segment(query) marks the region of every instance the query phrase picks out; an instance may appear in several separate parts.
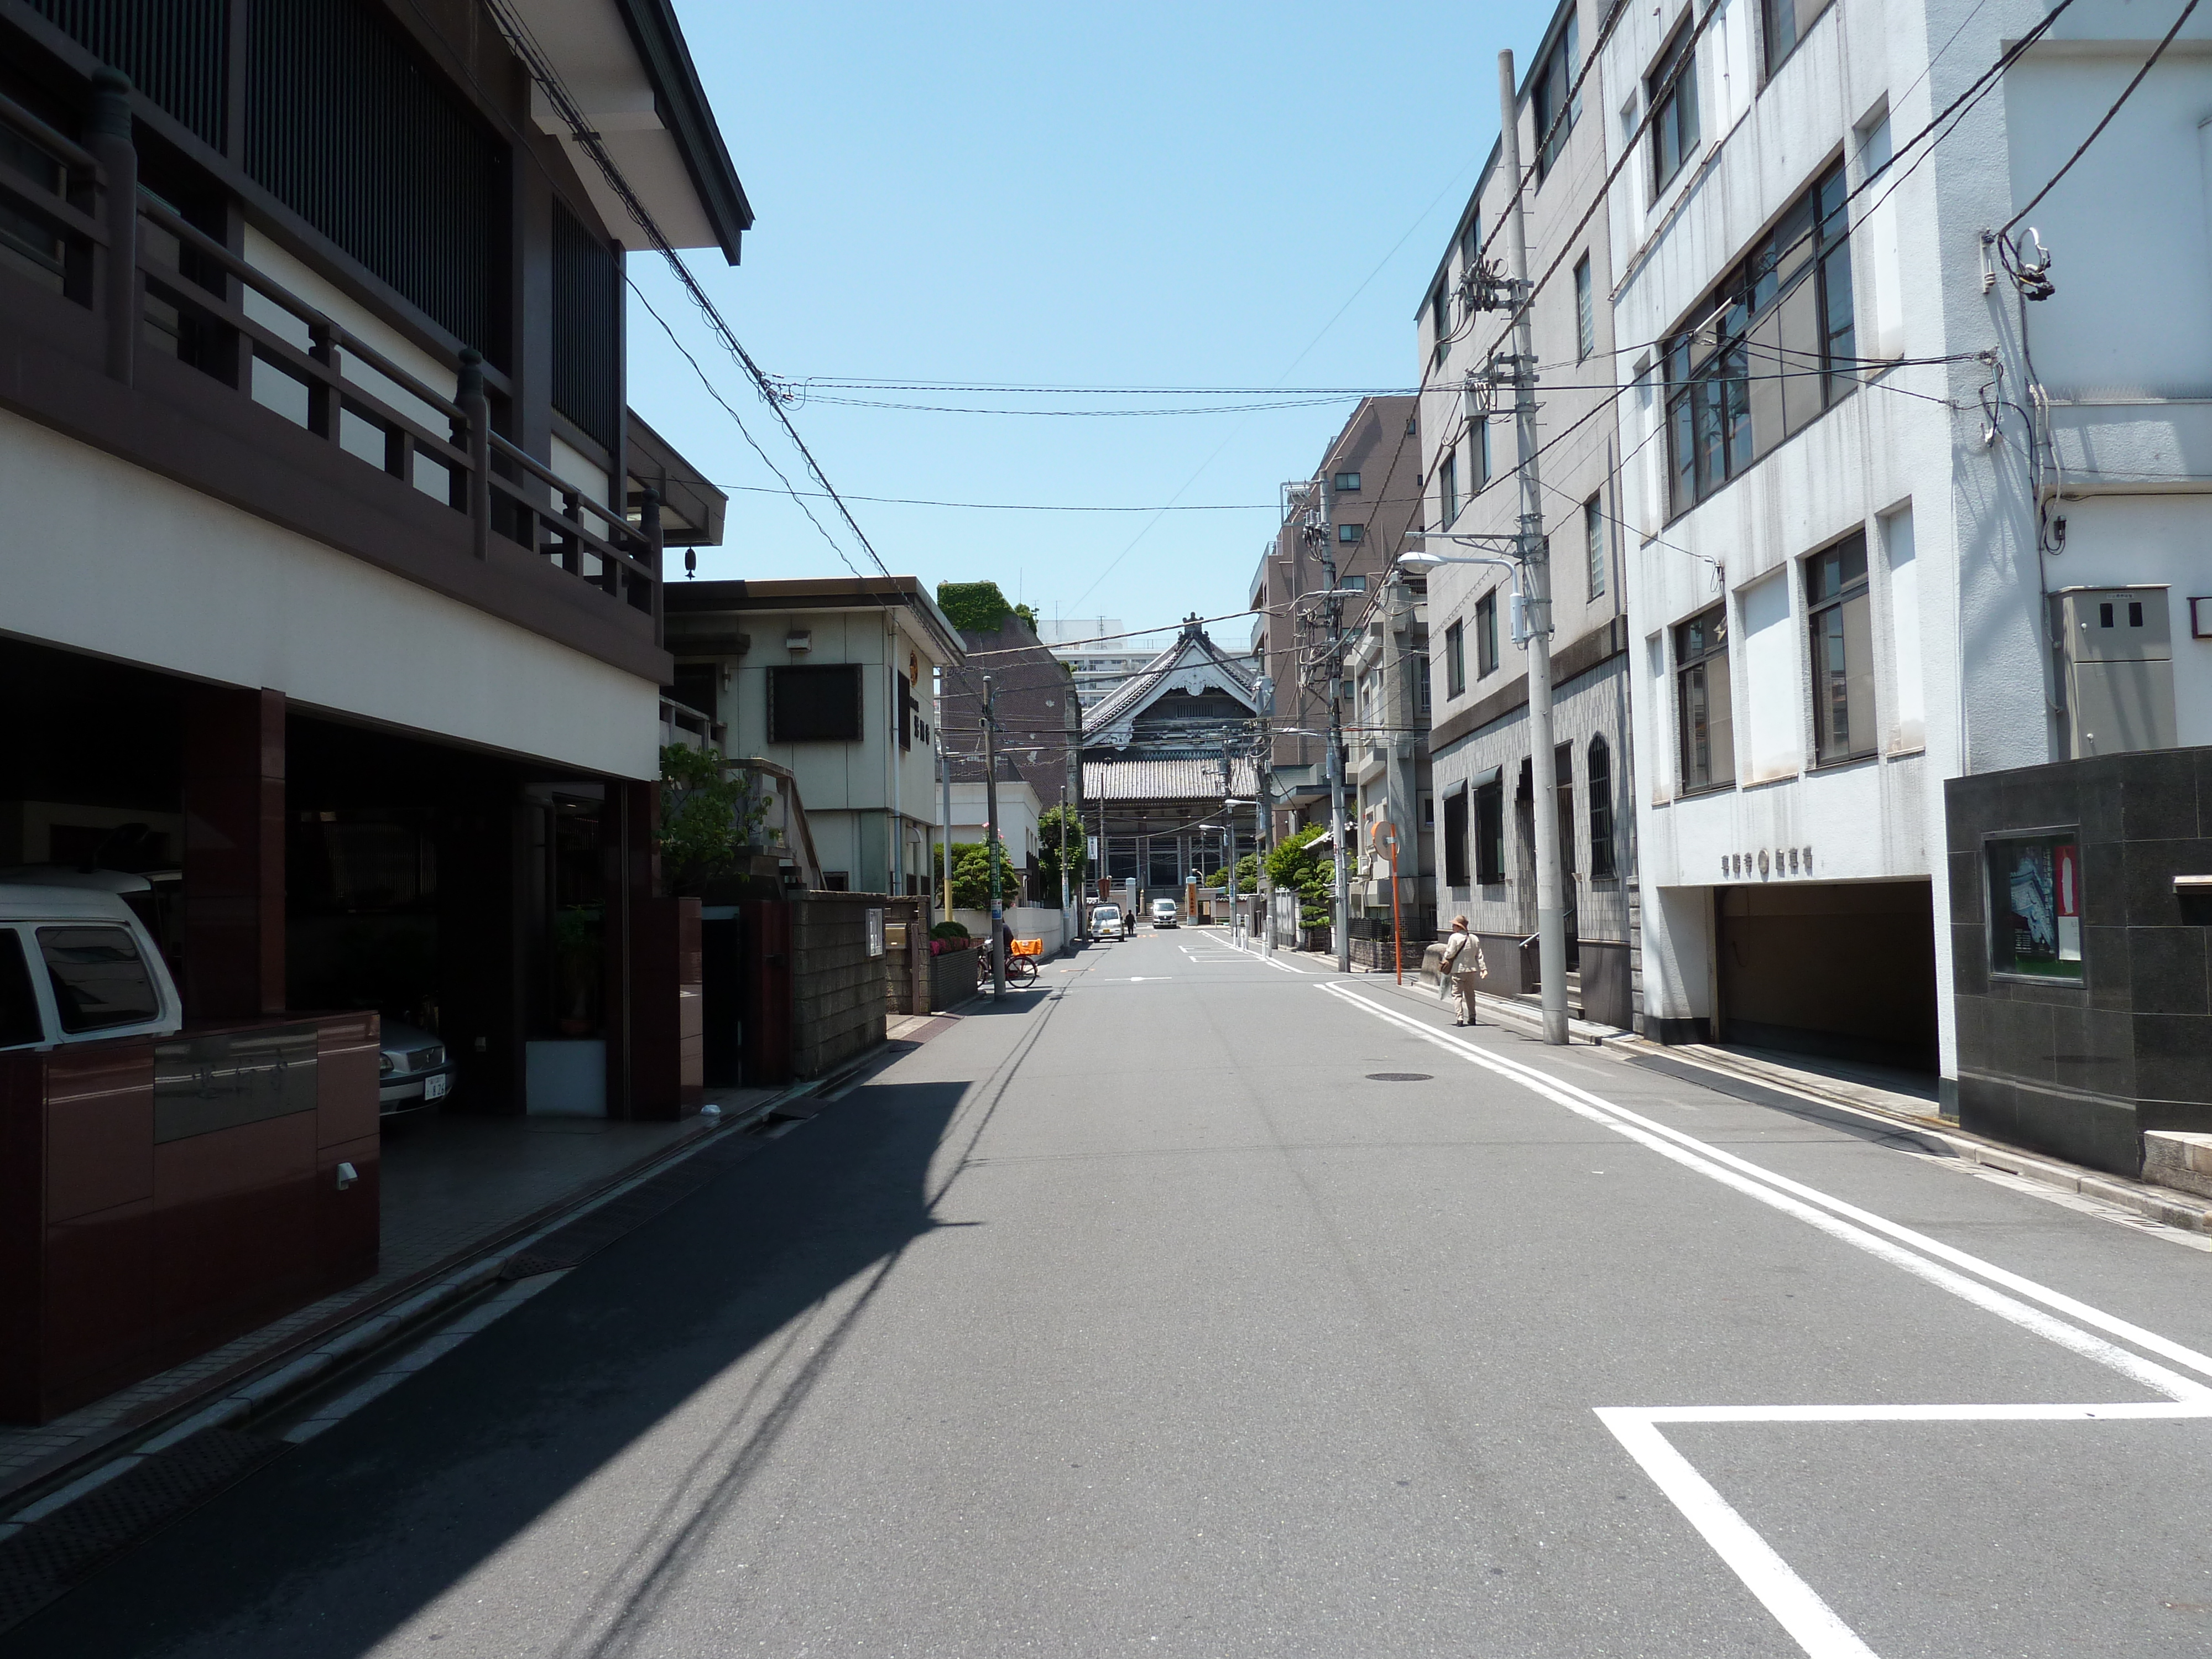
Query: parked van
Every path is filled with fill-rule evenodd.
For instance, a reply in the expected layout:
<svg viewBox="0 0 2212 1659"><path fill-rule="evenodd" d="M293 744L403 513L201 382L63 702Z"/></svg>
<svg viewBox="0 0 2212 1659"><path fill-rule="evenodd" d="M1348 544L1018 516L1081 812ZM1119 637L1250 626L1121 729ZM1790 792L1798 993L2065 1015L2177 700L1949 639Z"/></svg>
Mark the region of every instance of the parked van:
<svg viewBox="0 0 2212 1659"><path fill-rule="evenodd" d="M121 1036L173 1035L183 1026L181 999L155 941L123 894L152 890L145 878L108 872L56 872L39 883L0 878L0 1048L40 1047Z"/></svg>

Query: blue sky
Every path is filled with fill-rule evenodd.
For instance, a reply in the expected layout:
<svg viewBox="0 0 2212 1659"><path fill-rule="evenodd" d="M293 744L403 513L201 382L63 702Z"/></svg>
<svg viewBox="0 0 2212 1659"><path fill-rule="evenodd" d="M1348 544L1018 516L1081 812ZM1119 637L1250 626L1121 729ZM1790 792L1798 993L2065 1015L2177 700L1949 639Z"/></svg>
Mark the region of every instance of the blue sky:
<svg viewBox="0 0 2212 1659"><path fill-rule="evenodd" d="M1408 386L1418 374L1413 313L1497 131L1494 52L1510 45L1525 61L1552 4L1300 6L737 6L679 0L688 39L758 219L735 270L710 252L689 257L752 355L771 374L1087 386ZM1272 504L1279 481L1307 472L1352 404L1158 416L1008 416L927 413L808 402L793 417L836 488L848 496L1112 506ZM1048 616L1109 616L1134 627L1237 610L1274 522L1271 511L1018 513L854 503L854 513L890 568L928 580L992 579ZM633 300L631 401L719 483L775 487L775 481ZM702 577L842 574L846 567L787 498L732 489L726 545L702 555ZM779 464L805 488L796 458L665 276L641 256L631 270ZM1158 408L1178 400L856 391L849 397L957 405ZM866 556L817 502L860 568Z"/></svg>

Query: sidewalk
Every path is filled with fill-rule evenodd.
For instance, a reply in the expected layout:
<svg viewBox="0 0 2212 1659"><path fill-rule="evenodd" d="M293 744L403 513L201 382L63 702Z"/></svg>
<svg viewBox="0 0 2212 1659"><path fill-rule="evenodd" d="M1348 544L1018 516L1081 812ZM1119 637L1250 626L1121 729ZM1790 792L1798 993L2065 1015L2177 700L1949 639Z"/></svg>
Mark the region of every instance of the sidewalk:
<svg viewBox="0 0 2212 1659"><path fill-rule="evenodd" d="M1792 1062L1796 1057L1706 1045L1664 1046L1620 1028L1570 1021L1570 1039L1602 1048L1623 1061L1698 1084L1729 1097L1803 1115L1812 1108L1909 1129L1933 1152L2120 1212L2114 1218L2212 1237L2212 1204L2193 1194L2094 1170L1976 1136L1941 1115L1932 1088L1908 1093L1903 1076L1884 1074L1876 1068ZM1515 999L1483 999L1480 1018L1531 1036L1541 1034L1541 1011ZM1434 987L1365 974L1395 994L1432 1008L1437 1006Z"/></svg>
<svg viewBox="0 0 2212 1659"><path fill-rule="evenodd" d="M710 1089L702 1115L670 1123L587 1118L432 1116L386 1130L380 1196L383 1231L374 1276L42 1425L0 1425L0 1537L67 1498L94 1467L204 1428L235 1425L483 1289L530 1243L586 1210L684 1160L713 1139L753 1126L790 1101L830 1087L932 1034L906 1029L826 1076L778 1089ZM896 1028L929 1027L934 1020L901 1020Z"/></svg>

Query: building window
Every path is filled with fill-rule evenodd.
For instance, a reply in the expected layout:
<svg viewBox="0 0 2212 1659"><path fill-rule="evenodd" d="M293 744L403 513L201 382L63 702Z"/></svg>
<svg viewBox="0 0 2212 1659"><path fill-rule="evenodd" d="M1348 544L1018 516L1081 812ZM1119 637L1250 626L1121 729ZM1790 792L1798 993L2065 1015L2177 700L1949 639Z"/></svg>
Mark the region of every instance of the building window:
<svg viewBox="0 0 2212 1659"><path fill-rule="evenodd" d="M1856 533L1845 543L1806 561L1805 572L1816 763L1830 763L1870 754L1875 746L1870 606L1864 537Z"/></svg>
<svg viewBox="0 0 2212 1659"><path fill-rule="evenodd" d="M1337 529L1337 539L1340 544L1355 544L1364 541L1365 525L1355 522L1339 523Z"/></svg>
<svg viewBox="0 0 2212 1659"><path fill-rule="evenodd" d="M1425 652L1412 653L1414 702L1417 714L1425 720L1430 715L1432 708L1430 658Z"/></svg>
<svg viewBox="0 0 2212 1659"><path fill-rule="evenodd" d="M1844 172L1840 161L1793 203L1773 230L1691 312L1692 323L1668 340L1665 357L1673 515L1711 495L1854 388L1855 348Z"/></svg>
<svg viewBox="0 0 2212 1659"><path fill-rule="evenodd" d="M1447 698L1455 698L1464 694L1466 688L1464 637L1463 623L1455 621L1448 626L1445 635L1446 653Z"/></svg>
<svg viewBox="0 0 2212 1659"><path fill-rule="evenodd" d="M1575 297L1577 310L1577 333L1578 361L1587 360L1595 350L1595 310L1590 256L1586 252L1574 267Z"/></svg>
<svg viewBox="0 0 2212 1659"><path fill-rule="evenodd" d="M1460 259L1463 272L1473 269L1480 251L1479 213L1471 213L1461 229L1459 239Z"/></svg>
<svg viewBox="0 0 2212 1659"><path fill-rule="evenodd" d="M1358 493L1361 490L1361 472L1355 471L1337 472L1333 475L1331 489L1338 495Z"/></svg>
<svg viewBox="0 0 2212 1659"><path fill-rule="evenodd" d="M1449 341L1448 288L1441 280L1432 294L1431 304L1434 362L1440 367L1449 349Z"/></svg>
<svg viewBox="0 0 2212 1659"><path fill-rule="evenodd" d="M1602 735L1592 738L1588 750L1589 827L1590 852L1589 874L1594 878L1609 878L1617 875L1613 788L1611 781L1609 745Z"/></svg>
<svg viewBox="0 0 2212 1659"><path fill-rule="evenodd" d="M1496 672L1498 665L1497 621L1497 595L1494 590L1478 601L1475 612L1477 643L1477 681Z"/></svg>
<svg viewBox="0 0 2212 1659"><path fill-rule="evenodd" d="M1794 51L1826 8L1831 0L1762 0L1761 13L1765 69L1769 76Z"/></svg>
<svg viewBox="0 0 2212 1659"><path fill-rule="evenodd" d="M1579 112L1579 98L1571 98L1577 61L1577 17L1571 9L1560 35L1553 44L1534 82L1533 108L1538 176L1540 184L1559 161Z"/></svg>
<svg viewBox="0 0 2212 1659"><path fill-rule="evenodd" d="M1486 419L1478 419L1472 423L1472 461L1474 474L1473 485L1478 492L1493 480L1493 472L1490 425Z"/></svg>
<svg viewBox="0 0 2212 1659"><path fill-rule="evenodd" d="M1449 888L1465 888L1468 884L1468 797L1464 784L1446 795L1444 805L1443 838L1444 884Z"/></svg>
<svg viewBox="0 0 2212 1659"><path fill-rule="evenodd" d="M1995 973L2076 981L2082 979L2081 872L2076 834L2069 831L1990 839L1985 844L1991 969Z"/></svg>
<svg viewBox="0 0 2212 1659"><path fill-rule="evenodd" d="M1677 626L1675 635L1681 786L1685 792L1732 786L1735 781L1725 608L1723 604Z"/></svg>
<svg viewBox="0 0 2212 1659"><path fill-rule="evenodd" d="M1586 566L1589 597L1594 600L1605 594L1607 559L1604 516L1601 505L1601 495L1595 495L1583 503L1583 513L1585 537Z"/></svg>
<svg viewBox="0 0 2212 1659"><path fill-rule="evenodd" d="M854 742L863 738L861 668L856 664L775 666L767 671L767 728L769 743Z"/></svg>
<svg viewBox="0 0 2212 1659"><path fill-rule="evenodd" d="M1368 578L1365 574L1340 576L1337 585L1338 592L1365 592L1368 585Z"/></svg>
<svg viewBox="0 0 2212 1659"><path fill-rule="evenodd" d="M1439 529L1447 529L1455 521L1459 512L1459 494L1456 471L1456 449L1443 457L1438 472Z"/></svg>
<svg viewBox="0 0 2212 1659"><path fill-rule="evenodd" d="M1686 15L1654 70L1646 77L1655 195L1667 186L1696 149L1699 138L1693 17Z"/></svg>
<svg viewBox="0 0 2212 1659"><path fill-rule="evenodd" d="M1505 879L1504 809L1502 781L1494 781L1475 789L1474 803L1476 883L1486 886L1503 884Z"/></svg>

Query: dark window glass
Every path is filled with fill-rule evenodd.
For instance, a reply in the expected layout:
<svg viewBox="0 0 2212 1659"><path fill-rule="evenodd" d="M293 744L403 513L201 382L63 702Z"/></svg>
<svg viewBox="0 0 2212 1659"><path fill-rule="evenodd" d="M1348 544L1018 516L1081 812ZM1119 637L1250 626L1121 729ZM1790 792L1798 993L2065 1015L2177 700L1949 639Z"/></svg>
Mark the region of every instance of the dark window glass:
<svg viewBox="0 0 2212 1659"><path fill-rule="evenodd" d="M774 743L859 741L863 734L860 665L854 664L775 666L768 670L768 741Z"/></svg>
<svg viewBox="0 0 2212 1659"><path fill-rule="evenodd" d="M1478 601L1475 613L1477 640L1477 677L1479 680L1495 672L1498 665L1498 635L1496 617L1497 597L1494 591Z"/></svg>
<svg viewBox="0 0 2212 1659"><path fill-rule="evenodd" d="M1875 745L1870 610L1864 537L1854 536L1848 542L1806 561L1805 572L1816 762L1826 763L1872 753Z"/></svg>
<svg viewBox="0 0 2212 1659"><path fill-rule="evenodd" d="M622 408L621 326L621 270L614 251L557 201L552 205L551 290L554 351L550 392L553 406L611 451L617 447Z"/></svg>
<svg viewBox="0 0 2212 1659"><path fill-rule="evenodd" d="M1449 528L1458 516L1460 504L1456 469L1456 450L1443 458L1438 476L1439 512L1438 528Z"/></svg>
<svg viewBox="0 0 2212 1659"><path fill-rule="evenodd" d="M0 1048L38 1043L45 1038L33 987L20 935L12 929L0 928Z"/></svg>
<svg viewBox="0 0 2212 1659"><path fill-rule="evenodd" d="M1423 718L1428 717L1432 710L1430 659L1426 653L1416 653L1412 658L1415 706L1417 714Z"/></svg>
<svg viewBox="0 0 2212 1659"><path fill-rule="evenodd" d="M1431 304L1434 362L1442 364L1449 349L1449 338L1448 289L1441 281L1432 294Z"/></svg>
<svg viewBox="0 0 2212 1659"><path fill-rule="evenodd" d="M1560 36L1553 42L1534 84L1533 112L1538 176L1540 183L1559 161L1579 112L1579 100L1570 98L1577 65L1577 18L1571 11Z"/></svg>
<svg viewBox="0 0 2212 1659"><path fill-rule="evenodd" d="M1769 76L1788 58L1827 8L1831 0L1762 0L1761 14L1765 61Z"/></svg>
<svg viewBox="0 0 2212 1659"><path fill-rule="evenodd" d="M1466 671L1463 624L1454 621L1446 630L1447 698L1456 697L1464 694L1466 688Z"/></svg>
<svg viewBox="0 0 2212 1659"><path fill-rule="evenodd" d="M1593 601L1607 592L1607 562L1604 517L1599 495L1594 495L1583 503L1583 519L1588 594Z"/></svg>
<svg viewBox="0 0 2212 1659"><path fill-rule="evenodd" d="M1444 805L1443 850L1445 885L1458 888L1468 886L1468 845L1469 825L1468 792L1463 786L1447 795Z"/></svg>
<svg viewBox="0 0 2212 1659"><path fill-rule="evenodd" d="M1595 306L1590 257L1586 253L1577 264L1574 270L1575 299L1577 309L1577 332L1578 360L1588 359L1595 350Z"/></svg>
<svg viewBox="0 0 2212 1659"><path fill-rule="evenodd" d="M1490 426L1486 420L1478 420L1473 423L1473 460L1474 474L1474 485L1477 491L1486 486L1494 476L1493 470Z"/></svg>
<svg viewBox="0 0 2212 1659"><path fill-rule="evenodd" d="M2081 867L2075 834L2064 832L1992 839L1985 845L1991 967L1995 972L2078 981L2082 978Z"/></svg>
<svg viewBox="0 0 2212 1659"><path fill-rule="evenodd" d="M1670 182L1698 143L1698 103L1692 21L1686 17L1646 81L1655 192Z"/></svg>
<svg viewBox="0 0 2212 1659"><path fill-rule="evenodd" d="M1335 472L1333 477L1332 489L1338 494L1358 493L1361 489L1361 473L1356 471Z"/></svg>
<svg viewBox="0 0 2212 1659"><path fill-rule="evenodd" d="M1676 627L1675 632L1681 787L1686 791L1733 785L1735 780L1725 608L1723 605Z"/></svg>
<svg viewBox="0 0 2212 1659"><path fill-rule="evenodd" d="M1472 267L1480 251L1480 237L1478 215L1471 214L1462 228L1459 242L1461 263L1463 268Z"/></svg>
<svg viewBox="0 0 2212 1659"><path fill-rule="evenodd" d="M143 1023L160 1018L160 1001L149 971L128 930L112 926L40 927L38 937L63 1031L73 1034Z"/></svg>
<svg viewBox="0 0 2212 1659"><path fill-rule="evenodd" d="M1505 881L1504 798L1502 782L1491 782L1475 791L1474 811L1475 825L1476 882L1484 885L1497 885Z"/></svg>
<svg viewBox="0 0 2212 1659"><path fill-rule="evenodd" d="M1340 523L1337 528L1337 539L1340 544L1358 544L1364 540L1365 525L1355 522Z"/></svg>
<svg viewBox="0 0 2212 1659"><path fill-rule="evenodd" d="M1595 878L1607 878L1617 874L1614 840L1614 811L1610 771L1609 745L1601 735L1591 738L1588 757L1589 817L1590 852L1590 874Z"/></svg>
<svg viewBox="0 0 2212 1659"><path fill-rule="evenodd" d="M1774 228L1691 313L1692 323L1668 341L1664 355L1673 514L1678 514L1710 495L1856 387L1857 371L1844 172L1839 162L1790 205Z"/></svg>

